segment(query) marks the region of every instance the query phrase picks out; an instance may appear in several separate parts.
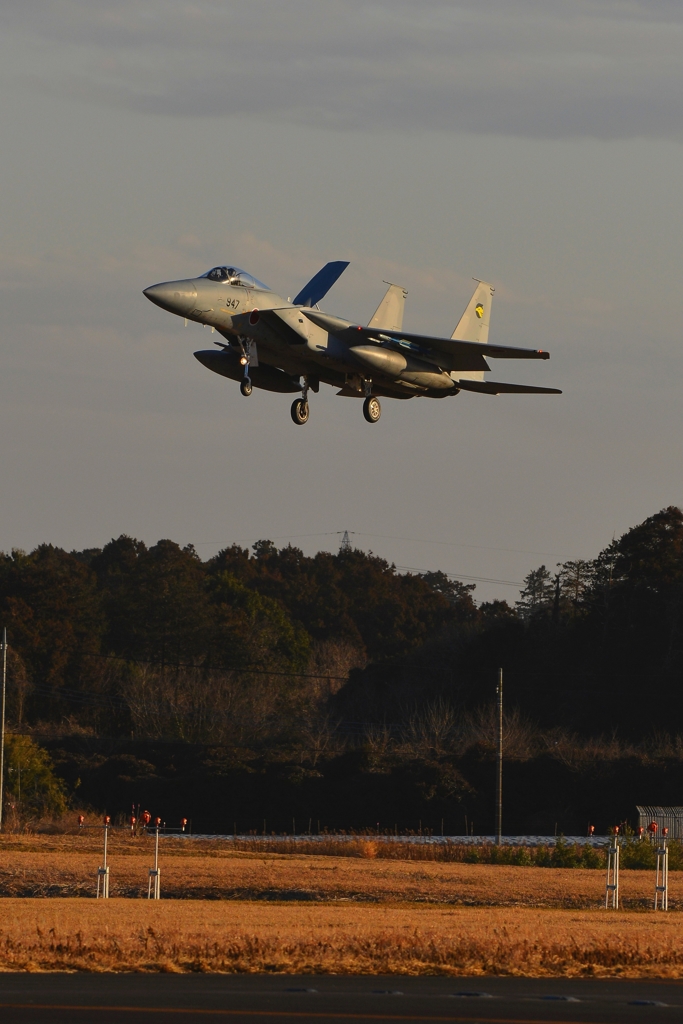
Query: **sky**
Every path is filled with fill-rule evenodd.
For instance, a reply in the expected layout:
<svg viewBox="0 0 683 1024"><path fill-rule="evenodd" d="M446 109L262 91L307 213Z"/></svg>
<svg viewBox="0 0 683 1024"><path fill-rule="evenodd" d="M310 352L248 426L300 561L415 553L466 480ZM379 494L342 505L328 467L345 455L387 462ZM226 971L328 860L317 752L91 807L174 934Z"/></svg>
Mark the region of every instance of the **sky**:
<svg viewBox="0 0 683 1024"><path fill-rule="evenodd" d="M194 545L203 559L235 541L246 547L264 537L313 552L336 549L345 529L353 544L406 568L478 578L475 599L514 598L525 575L539 565L593 557L615 537L664 506L683 503L681 378L683 203L683 4L667 0L285 0L0 0L0 550L27 549L45 541L70 550L101 546L124 532L151 544L164 537ZM562 396L484 396L464 393L442 401L384 402L380 423L366 424L360 405L323 384L304 428L290 422L290 397L256 390L250 398L192 358L215 338L148 303L141 291L152 283L197 275L222 262L241 266L285 296L294 294L327 260L350 260L350 267L321 304L327 312L367 323L390 280L407 287L405 329L450 336L479 277L495 285L490 341L550 351L550 362L493 361L493 379L561 388Z"/></svg>

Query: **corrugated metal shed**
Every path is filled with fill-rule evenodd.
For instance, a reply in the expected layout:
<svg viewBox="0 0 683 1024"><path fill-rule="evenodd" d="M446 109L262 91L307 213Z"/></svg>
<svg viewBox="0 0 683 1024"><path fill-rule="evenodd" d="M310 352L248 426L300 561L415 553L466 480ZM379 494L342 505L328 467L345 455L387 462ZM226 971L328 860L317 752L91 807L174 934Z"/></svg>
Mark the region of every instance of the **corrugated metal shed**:
<svg viewBox="0 0 683 1024"><path fill-rule="evenodd" d="M658 833L660 836L664 827L669 828L669 838L683 838L683 806L664 807L660 806L637 806L637 811L639 818L639 826L646 828L653 820L658 826Z"/></svg>

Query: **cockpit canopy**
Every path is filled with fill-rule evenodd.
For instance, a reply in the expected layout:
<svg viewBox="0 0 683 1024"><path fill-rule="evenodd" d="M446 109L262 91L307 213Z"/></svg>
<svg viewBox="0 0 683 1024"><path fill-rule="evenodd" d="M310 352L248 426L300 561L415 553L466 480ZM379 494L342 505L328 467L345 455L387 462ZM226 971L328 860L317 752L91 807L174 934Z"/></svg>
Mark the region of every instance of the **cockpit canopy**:
<svg viewBox="0 0 683 1024"><path fill-rule="evenodd" d="M217 266L200 276L210 280L223 283L227 283L233 286L240 286L248 288L254 288L267 291L271 290L268 286L240 268L229 266Z"/></svg>

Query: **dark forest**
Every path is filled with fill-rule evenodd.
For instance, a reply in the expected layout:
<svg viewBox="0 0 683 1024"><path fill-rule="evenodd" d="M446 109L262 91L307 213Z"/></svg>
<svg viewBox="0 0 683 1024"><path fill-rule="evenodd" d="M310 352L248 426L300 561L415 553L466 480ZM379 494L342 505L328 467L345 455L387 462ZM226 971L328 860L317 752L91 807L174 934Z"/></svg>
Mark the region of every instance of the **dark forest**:
<svg viewBox="0 0 683 1024"><path fill-rule="evenodd" d="M151 547L124 535L100 549L67 552L49 545L0 555L0 621L8 630L8 725L14 735L29 735L49 756L70 805L125 815L138 802L169 818L191 816L196 829L223 831L364 828L492 832L495 737L493 707L497 670L502 666L505 680L505 832L582 834L590 821L600 830L633 817L636 803L683 803L683 512L669 506L615 540L595 557L532 571L516 602L475 603L474 588L439 572L406 575L376 556L352 549L306 557L299 549L260 540L251 551L232 545L205 562L190 548L163 539ZM39 812L26 794L24 814ZM17 801L10 775L8 798Z"/></svg>

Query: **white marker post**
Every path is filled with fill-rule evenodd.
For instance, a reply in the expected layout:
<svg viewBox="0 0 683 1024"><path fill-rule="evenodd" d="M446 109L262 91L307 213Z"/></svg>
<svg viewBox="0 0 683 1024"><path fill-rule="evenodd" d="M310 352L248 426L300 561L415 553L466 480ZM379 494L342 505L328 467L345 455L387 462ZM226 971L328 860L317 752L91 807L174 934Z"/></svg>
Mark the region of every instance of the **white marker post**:
<svg viewBox="0 0 683 1024"><path fill-rule="evenodd" d="M620 849L618 839L616 832L611 842L607 849L607 871L605 901L605 909L619 909L619 865Z"/></svg>
<svg viewBox="0 0 683 1024"><path fill-rule="evenodd" d="M660 909L668 912L668 850L666 837L662 842L662 846L656 850L656 870L654 904L654 910Z"/></svg>
<svg viewBox="0 0 683 1024"><path fill-rule="evenodd" d="M110 816L105 816L103 825L104 839L103 864L98 868L96 898L109 899L109 867L107 863L107 848L108 832L110 825Z"/></svg>
<svg viewBox="0 0 683 1024"><path fill-rule="evenodd" d="M154 868L149 869L148 888L148 899L160 900L160 870L158 862L159 854L159 832L161 821L158 817L155 821L155 857Z"/></svg>

